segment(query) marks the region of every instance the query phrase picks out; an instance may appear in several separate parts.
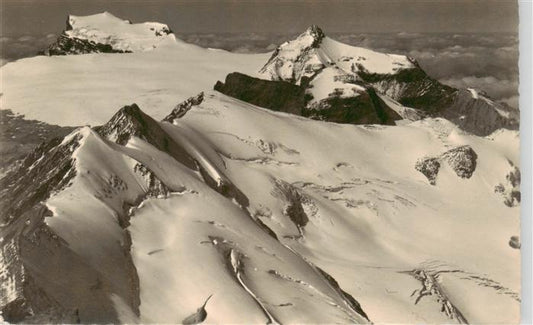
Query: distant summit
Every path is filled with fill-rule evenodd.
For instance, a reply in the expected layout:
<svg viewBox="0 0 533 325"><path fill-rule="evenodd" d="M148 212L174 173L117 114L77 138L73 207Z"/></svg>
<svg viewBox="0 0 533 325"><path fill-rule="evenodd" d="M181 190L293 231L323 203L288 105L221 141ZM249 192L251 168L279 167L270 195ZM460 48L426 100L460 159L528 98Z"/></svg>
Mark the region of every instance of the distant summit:
<svg viewBox="0 0 533 325"><path fill-rule="evenodd" d="M66 29L50 47L42 52L42 54L49 55L60 55L94 53L120 53L139 52L152 50L166 43L174 43L176 40L170 28L165 24L154 22L149 22L134 24L130 21L121 19L107 12L97 14L88 16L79 16L69 15L66 24Z"/></svg>
<svg viewBox="0 0 533 325"><path fill-rule="evenodd" d="M518 111L503 104L495 102L482 93L457 89L445 85L427 75L413 58L403 55L382 53L368 49L342 43L327 37L320 27L313 25L295 39L285 42L277 47L268 61L259 71L260 78L276 82L285 82L300 87L295 91L289 91L289 86L250 81L243 77L235 74L228 76L225 87L219 83L215 89L243 100L249 98L251 103L264 107L270 107L272 103L282 103L276 109L285 110L285 105L290 112L299 111L301 115L316 119L353 124L394 124L396 120L405 119L413 120L425 117L444 117L468 132L478 135L487 135L500 128L517 129L519 117ZM277 88L285 89L283 98L269 98L266 94L278 94ZM293 107L293 102L304 102L297 108Z"/></svg>

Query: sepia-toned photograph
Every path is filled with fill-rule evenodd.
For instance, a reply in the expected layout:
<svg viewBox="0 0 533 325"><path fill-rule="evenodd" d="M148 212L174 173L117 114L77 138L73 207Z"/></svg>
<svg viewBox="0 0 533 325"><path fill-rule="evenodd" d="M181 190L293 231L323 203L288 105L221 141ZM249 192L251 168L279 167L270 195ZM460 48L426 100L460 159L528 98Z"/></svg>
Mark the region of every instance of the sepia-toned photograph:
<svg viewBox="0 0 533 325"><path fill-rule="evenodd" d="M61 0L0 0L0 324L515 324L524 323L523 287L522 256L525 244L521 223L521 210L523 168L532 162L521 159L521 111L532 107L520 107L520 3L516 0Z"/></svg>

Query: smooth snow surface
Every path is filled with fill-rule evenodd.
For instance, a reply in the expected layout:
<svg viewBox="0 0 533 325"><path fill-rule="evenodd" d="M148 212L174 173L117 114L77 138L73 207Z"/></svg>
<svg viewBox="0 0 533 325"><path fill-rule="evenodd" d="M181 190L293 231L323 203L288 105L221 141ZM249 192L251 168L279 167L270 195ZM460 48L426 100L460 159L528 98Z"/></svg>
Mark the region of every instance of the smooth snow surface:
<svg viewBox="0 0 533 325"><path fill-rule="evenodd" d="M3 94L0 98L0 107L24 115L29 119L35 119L52 124L67 126L104 124L121 106L136 103L147 113L157 119L161 119L167 115L176 104L206 89L212 89L217 80L224 80L228 73L239 71L253 76L268 59L269 54L236 54L224 51L204 49L191 44L181 43L147 52L118 54L90 54L66 56L41 56L19 60L0 67Z"/></svg>

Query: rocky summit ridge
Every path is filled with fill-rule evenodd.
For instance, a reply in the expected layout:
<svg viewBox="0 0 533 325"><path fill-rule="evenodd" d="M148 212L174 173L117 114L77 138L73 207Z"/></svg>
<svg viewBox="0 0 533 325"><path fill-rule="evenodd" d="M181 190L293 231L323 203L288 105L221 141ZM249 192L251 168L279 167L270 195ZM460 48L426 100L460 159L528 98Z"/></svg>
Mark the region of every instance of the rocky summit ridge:
<svg viewBox="0 0 533 325"><path fill-rule="evenodd" d="M443 84L427 75L414 58L406 56L382 53L338 42L326 36L318 26L313 25L295 39L284 43L277 47L268 61L259 71L260 78L273 81L268 83L233 74L226 78L226 85L218 83L215 89L243 100L251 99L251 103L266 107L281 101L299 102L298 107L291 106L289 111L282 105L273 109L291 112L317 119L341 123L360 124L390 124L393 120L429 117L443 117L453 122L464 130L483 137L501 128L517 130L519 123L519 115L518 110L492 100L485 95L473 90L457 89ZM281 92L286 95L275 95L277 88L291 88L283 82L295 85L294 90ZM381 118L370 117L377 113ZM259 88L253 84L265 84ZM265 97L266 92L274 95Z"/></svg>

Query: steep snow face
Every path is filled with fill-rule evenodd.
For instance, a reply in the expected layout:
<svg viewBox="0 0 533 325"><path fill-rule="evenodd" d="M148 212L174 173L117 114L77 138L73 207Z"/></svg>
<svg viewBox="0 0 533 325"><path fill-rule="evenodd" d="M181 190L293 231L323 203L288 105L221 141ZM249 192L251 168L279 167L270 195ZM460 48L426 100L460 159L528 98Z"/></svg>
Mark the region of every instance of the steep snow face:
<svg viewBox="0 0 533 325"><path fill-rule="evenodd" d="M107 12L88 16L79 16L69 15L68 20L67 29L65 33L68 37L100 44L110 45L115 50L126 52L136 52L152 50L164 44L171 44L176 42L176 39L167 25L154 22L150 22L133 24L129 21L118 18Z"/></svg>
<svg viewBox="0 0 533 325"><path fill-rule="evenodd" d="M321 29L316 26L312 26L294 40L284 43L277 48L268 62L260 71L261 75L266 79L292 81L299 84L302 77L310 77L327 67L334 66L351 75L361 69L370 73L387 74L392 74L402 69L413 68L414 64L405 56L380 53L368 49L347 45L325 36Z"/></svg>

